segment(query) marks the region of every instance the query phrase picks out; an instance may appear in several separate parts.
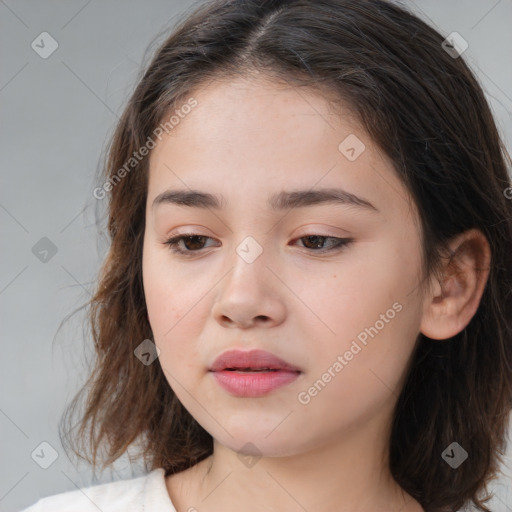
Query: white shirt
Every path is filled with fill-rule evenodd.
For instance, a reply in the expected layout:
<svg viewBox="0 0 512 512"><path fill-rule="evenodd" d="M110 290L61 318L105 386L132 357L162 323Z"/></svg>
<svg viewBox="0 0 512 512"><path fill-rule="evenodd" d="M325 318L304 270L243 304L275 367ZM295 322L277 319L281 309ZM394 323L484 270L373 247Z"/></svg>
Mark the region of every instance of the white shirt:
<svg viewBox="0 0 512 512"><path fill-rule="evenodd" d="M165 480L165 472L163 468L158 468L146 475L132 479L115 481L70 491L39 499L36 503L21 512L158 512L176 512L167 490Z"/></svg>

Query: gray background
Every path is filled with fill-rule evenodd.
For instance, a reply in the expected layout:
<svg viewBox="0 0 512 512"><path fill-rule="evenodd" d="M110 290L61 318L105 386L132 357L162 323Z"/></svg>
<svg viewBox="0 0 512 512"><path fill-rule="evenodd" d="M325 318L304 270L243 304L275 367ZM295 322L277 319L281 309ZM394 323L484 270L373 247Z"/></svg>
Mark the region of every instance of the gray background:
<svg viewBox="0 0 512 512"><path fill-rule="evenodd" d="M86 301L107 247L105 239L97 235L95 208L101 213L104 203L93 198L93 179L107 140L142 68L162 37L148 49L157 35L170 29L195 2L118 0L44 1L0 1L0 34L1 176L0 215L2 230L2 264L0 273L1 343L0 373L2 382L0 401L0 511L17 511L35 502L40 497L99 483L143 474L140 466L131 467L123 457L112 471L106 471L96 480L86 465L74 467L61 447L56 426L66 403L73 397L85 377L86 360L91 354L84 348L83 313L76 314L56 335L63 318ZM419 0L405 3L445 35L457 30L470 44L464 56L481 81L509 151L512 146L512 80L510 53L512 46L512 0L462 1ZM497 495L490 504L494 512L512 512L512 449L509 445L506 473L494 487ZM30 45L43 31L49 32L60 46L49 58L43 60ZM40 468L30 455L45 440L57 451L58 459L47 469ZM45 236L57 247L57 253L44 264L31 250Z"/></svg>

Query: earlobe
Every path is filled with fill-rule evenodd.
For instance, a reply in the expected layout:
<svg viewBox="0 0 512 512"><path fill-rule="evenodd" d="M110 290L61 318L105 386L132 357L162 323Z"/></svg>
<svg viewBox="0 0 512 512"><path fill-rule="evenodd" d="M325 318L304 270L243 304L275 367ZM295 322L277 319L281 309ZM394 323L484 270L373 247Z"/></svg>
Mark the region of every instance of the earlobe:
<svg viewBox="0 0 512 512"><path fill-rule="evenodd" d="M489 244L482 232L476 229L472 229L455 237L449 244L450 256L443 259L442 278L441 282L433 277L432 291L424 299L423 315L420 327L420 332L429 338L440 340L451 338L463 330L470 322L477 310L489 275L491 256Z"/></svg>

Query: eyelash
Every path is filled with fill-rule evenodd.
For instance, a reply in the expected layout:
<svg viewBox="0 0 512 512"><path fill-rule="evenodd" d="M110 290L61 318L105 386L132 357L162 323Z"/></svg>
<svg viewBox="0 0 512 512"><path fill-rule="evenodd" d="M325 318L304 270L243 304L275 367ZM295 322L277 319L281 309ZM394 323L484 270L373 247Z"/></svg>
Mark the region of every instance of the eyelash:
<svg viewBox="0 0 512 512"><path fill-rule="evenodd" d="M185 234L172 237L165 241L164 244L169 246L170 251L190 258L194 253L198 253L203 249L195 250L184 250L179 248L179 244L182 240L195 237L200 238L212 238L207 236L190 233ZM336 237L312 234L308 234L296 239L297 240L301 240L305 238L317 237L323 239L330 240L336 240L332 247L325 249L305 249L318 253L323 253L342 250L352 243L353 239L351 238L340 238Z"/></svg>

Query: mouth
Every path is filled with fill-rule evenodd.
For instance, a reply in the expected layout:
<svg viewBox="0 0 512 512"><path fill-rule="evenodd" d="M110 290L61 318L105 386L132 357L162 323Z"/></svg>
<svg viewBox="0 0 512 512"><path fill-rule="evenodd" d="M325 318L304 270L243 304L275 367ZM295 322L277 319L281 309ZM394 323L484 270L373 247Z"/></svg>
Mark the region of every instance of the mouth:
<svg viewBox="0 0 512 512"><path fill-rule="evenodd" d="M222 371L232 371L244 373L250 372L248 373L255 372L275 372L280 371L280 369L262 368L257 368L259 369L253 368L226 368Z"/></svg>
<svg viewBox="0 0 512 512"><path fill-rule="evenodd" d="M232 350L222 353L214 362L208 370L213 372L222 371L243 372L247 373L256 372L271 372L284 371L301 373L300 369L269 352L262 350L240 351L242 350Z"/></svg>
<svg viewBox="0 0 512 512"><path fill-rule="evenodd" d="M236 350L225 352L218 357L209 370L218 384L232 396L241 397L260 397L268 394L275 390L295 381L302 371L295 366L266 351L256 350L248 352Z"/></svg>

